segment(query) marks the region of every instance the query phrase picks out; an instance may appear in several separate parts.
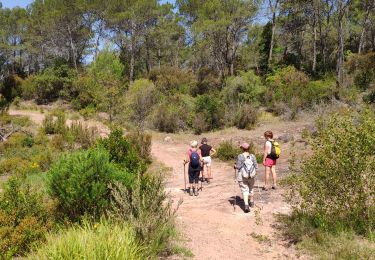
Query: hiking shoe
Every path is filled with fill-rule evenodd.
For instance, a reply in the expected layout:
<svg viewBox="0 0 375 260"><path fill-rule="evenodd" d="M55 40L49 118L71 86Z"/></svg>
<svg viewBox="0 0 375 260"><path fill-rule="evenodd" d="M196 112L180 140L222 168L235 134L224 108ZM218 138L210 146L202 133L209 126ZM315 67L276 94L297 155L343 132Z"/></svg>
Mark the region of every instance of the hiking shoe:
<svg viewBox="0 0 375 260"><path fill-rule="evenodd" d="M249 213L250 211L249 205L245 205L244 213L245 211L245 213Z"/></svg>
<svg viewBox="0 0 375 260"><path fill-rule="evenodd" d="M194 192L194 195L197 196L199 195L199 192L197 188Z"/></svg>
<svg viewBox="0 0 375 260"><path fill-rule="evenodd" d="M276 186L272 186L272 189L275 190L278 188Z"/></svg>
<svg viewBox="0 0 375 260"><path fill-rule="evenodd" d="M189 189L189 195L192 196L193 196L193 190L191 189Z"/></svg>
<svg viewBox="0 0 375 260"><path fill-rule="evenodd" d="M254 206L254 202L250 202L250 204L249 204L252 209Z"/></svg>
<svg viewBox="0 0 375 260"><path fill-rule="evenodd" d="M268 188L267 187L263 187L262 190L264 191L268 191Z"/></svg>

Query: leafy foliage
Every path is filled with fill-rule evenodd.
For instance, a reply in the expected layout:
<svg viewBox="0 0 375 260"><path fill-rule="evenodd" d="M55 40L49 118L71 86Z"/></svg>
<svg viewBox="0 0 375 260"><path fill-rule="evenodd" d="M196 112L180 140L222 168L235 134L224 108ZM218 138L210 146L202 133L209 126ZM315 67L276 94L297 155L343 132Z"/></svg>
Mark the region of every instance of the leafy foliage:
<svg viewBox="0 0 375 260"><path fill-rule="evenodd" d="M303 159L299 167L294 169L294 173L286 179L292 187L289 191L289 200L294 207L294 211L299 212L311 218L315 226L325 230L334 230L351 229L360 234L370 234L374 232L374 213L375 209L373 203L374 191L373 187L375 183L373 150L374 146L374 132L375 122L373 113L365 111L360 114L331 115L327 120L318 121L318 134L312 141L313 156Z"/></svg>
<svg viewBox="0 0 375 260"><path fill-rule="evenodd" d="M46 232L52 228L54 224L54 207L53 203L44 203L43 195L35 191L31 190L29 186L22 185L22 180L17 178L12 178L5 184L5 190L0 195L0 254L5 257L10 258L16 256L21 256L28 252L40 241L45 239Z"/></svg>
<svg viewBox="0 0 375 260"><path fill-rule="evenodd" d="M221 160L226 161L235 160L241 152L239 146L235 146L231 141L225 141L221 143L220 143L218 148L217 151L217 157Z"/></svg>
<svg viewBox="0 0 375 260"><path fill-rule="evenodd" d="M94 218L98 218L108 207L110 199L109 184L117 181L128 187L132 184L134 175L125 170L120 168L111 162L111 158L109 153L103 149L96 148L85 151L80 151L65 155L52 165L48 173L48 180L49 194L58 201L58 209L62 214L72 220L77 220L85 214L88 214Z"/></svg>

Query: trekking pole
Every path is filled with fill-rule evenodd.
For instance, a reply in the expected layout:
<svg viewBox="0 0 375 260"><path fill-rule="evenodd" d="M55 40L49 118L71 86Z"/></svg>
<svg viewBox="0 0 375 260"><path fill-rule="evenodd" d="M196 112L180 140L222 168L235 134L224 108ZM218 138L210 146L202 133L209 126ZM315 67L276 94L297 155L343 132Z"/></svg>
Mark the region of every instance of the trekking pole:
<svg viewBox="0 0 375 260"><path fill-rule="evenodd" d="M202 169L201 173L202 171L201 185L201 189L200 187L201 191L203 191L203 187L204 175L204 163L201 165L203 165Z"/></svg>
<svg viewBox="0 0 375 260"><path fill-rule="evenodd" d="M185 194L187 192L186 183L186 168L185 170L186 166L185 168L186 163L184 160L183 164L184 172L184 189L185 187L184 192Z"/></svg>
<svg viewBox="0 0 375 260"><path fill-rule="evenodd" d="M236 191L236 166L234 166L234 201L233 205L234 213L236 208L237 202L236 204L237 200L237 196L235 195Z"/></svg>

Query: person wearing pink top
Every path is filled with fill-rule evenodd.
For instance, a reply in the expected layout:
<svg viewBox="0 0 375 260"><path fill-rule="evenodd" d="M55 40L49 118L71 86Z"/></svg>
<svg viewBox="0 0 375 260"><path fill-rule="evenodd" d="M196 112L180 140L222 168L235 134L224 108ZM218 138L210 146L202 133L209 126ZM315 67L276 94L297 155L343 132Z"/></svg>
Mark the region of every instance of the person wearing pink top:
<svg viewBox="0 0 375 260"><path fill-rule="evenodd" d="M192 195L198 196L199 194L198 189L198 185L201 168L201 161L202 159L201 152L198 148L198 142L193 140L190 144L190 148L188 149L187 154L186 160L184 160L184 164L188 163L188 165L189 187L189 192L190 196L194 196Z"/></svg>

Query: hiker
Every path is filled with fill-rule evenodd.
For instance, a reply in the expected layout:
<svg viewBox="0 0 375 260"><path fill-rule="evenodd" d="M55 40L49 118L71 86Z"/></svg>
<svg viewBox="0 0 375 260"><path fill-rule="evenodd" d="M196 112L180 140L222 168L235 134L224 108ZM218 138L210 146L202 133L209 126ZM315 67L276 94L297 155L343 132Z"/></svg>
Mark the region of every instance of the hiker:
<svg viewBox="0 0 375 260"><path fill-rule="evenodd" d="M201 152L198 148L198 142L194 140L195 141L191 141L189 150L187 152L187 157L184 163L188 163L188 167L189 185L190 185L189 192L190 196L193 196L193 192L195 196L199 195L198 189L198 185L199 177L201 169Z"/></svg>
<svg viewBox="0 0 375 260"><path fill-rule="evenodd" d="M249 150L250 146L248 143L244 143L239 147L242 149L242 153L238 155L237 161L234 167L237 169L237 173L236 178L242 193L245 206L244 212L246 213L250 212L250 207L254 207L253 190L254 184L255 182L256 170L258 166L255 155L250 154ZM250 204L248 203L250 198Z"/></svg>
<svg viewBox="0 0 375 260"><path fill-rule="evenodd" d="M263 188L263 190L268 190L268 184L270 172L272 173L272 178L273 182L272 189L276 189L277 185L276 184L277 179L276 168L276 163L278 156L276 154L274 146L275 146L275 142L273 139L273 135L272 131L267 131L263 134L266 140L264 146L263 164L265 167L265 184Z"/></svg>
<svg viewBox="0 0 375 260"><path fill-rule="evenodd" d="M206 137L202 138L201 145L199 148L201 152L202 158L202 181L206 180L208 184L209 183L212 178L213 180L211 168L212 160L211 156L213 156L216 152L216 151L212 146L208 145L208 141ZM206 168L206 179L203 177L205 176L204 174Z"/></svg>

